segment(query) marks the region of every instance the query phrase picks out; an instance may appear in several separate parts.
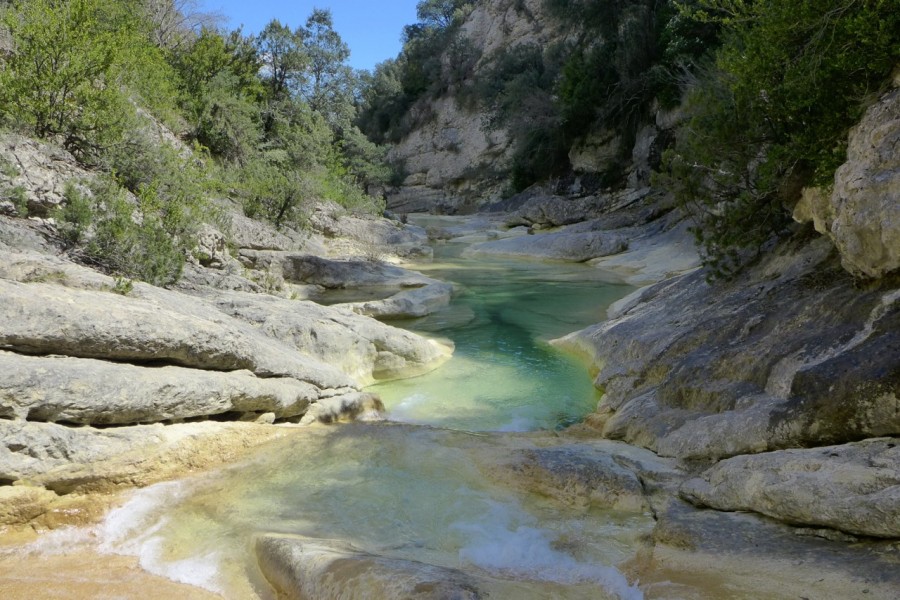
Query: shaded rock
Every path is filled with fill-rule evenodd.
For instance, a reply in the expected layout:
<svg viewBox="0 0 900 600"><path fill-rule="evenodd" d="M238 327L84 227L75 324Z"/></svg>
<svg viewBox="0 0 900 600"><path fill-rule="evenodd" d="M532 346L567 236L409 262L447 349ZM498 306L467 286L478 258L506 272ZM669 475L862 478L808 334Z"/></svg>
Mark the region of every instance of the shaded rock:
<svg viewBox="0 0 900 600"><path fill-rule="evenodd" d="M36 518L45 513L52 502L58 498L56 494L43 488L28 486L1 486L0 491L0 525L11 525L24 524Z"/></svg>
<svg viewBox="0 0 900 600"><path fill-rule="evenodd" d="M648 447L662 455L686 458L717 458L789 447L825 445L900 433L900 404L897 384L900 293L888 286L860 291L838 265L827 240L820 239L808 244L787 244L736 281L709 286L700 271L665 281L642 291L638 302L633 302L614 319L566 337L556 343L587 355L600 371L595 383L606 392L597 413L588 420L608 437ZM836 373L846 375L845 383Z"/></svg>
<svg viewBox="0 0 900 600"><path fill-rule="evenodd" d="M0 347L31 354L65 354L70 356L136 362L165 363L202 369L226 371L247 369L262 377L290 377L312 383L320 388L352 388L354 382L331 366L301 354L253 328L209 307L197 306L191 297L145 286L134 295L144 293L148 299L122 296L117 294L73 289L43 283L21 284L0 279L0 294L5 299L0 308Z"/></svg>
<svg viewBox="0 0 900 600"><path fill-rule="evenodd" d="M62 357L31 357L0 351L0 418L101 425L149 423L217 415L225 413L252 413L273 412L279 419L300 415L324 393L311 384L287 378L259 379L247 371L223 373L175 367L148 368L89 359Z"/></svg>
<svg viewBox="0 0 900 600"><path fill-rule="evenodd" d="M376 261L360 260L336 260L305 254L293 253L245 251L240 251L240 260L248 267L260 270L266 270L281 276L287 281L295 283L319 285L329 289L341 289L357 287L393 285L400 287L418 287L435 281L423 275L395 266Z"/></svg>
<svg viewBox="0 0 900 600"><path fill-rule="evenodd" d="M230 218L229 236L231 241L237 248L259 250L295 251L305 247L309 241L309 236L305 236L287 228L277 229L268 223L247 218L238 206L229 204L225 208ZM314 251L313 247L308 251Z"/></svg>
<svg viewBox="0 0 900 600"><path fill-rule="evenodd" d="M255 548L258 561L265 578L285 597L295 599L315 598L321 600L357 597L374 599L472 600L483 597L475 579L459 571L408 560L386 558L362 552L340 541L281 537L268 535L257 538Z"/></svg>
<svg viewBox="0 0 900 600"><path fill-rule="evenodd" d="M363 384L376 380L415 376L435 368L446 360L452 352L451 348L407 331L393 327L343 309L323 306L310 302L287 300L264 295L233 293L213 293L208 298L222 312L255 325L267 335L278 339L302 353L339 369Z"/></svg>
<svg viewBox="0 0 900 600"><path fill-rule="evenodd" d="M877 537L900 538L900 438L883 438L852 444L804 450L787 450L749 456L739 456L720 462L697 478L685 482L681 489L681 495L692 503L728 511L754 511L789 523L831 528L857 535Z"/></svg>
<svg viewBox="0 0 900 600"><path fill-rule="evenodd" d="M487 255L526 257L561 260L572 262L583 262L596 258L622 252L628 248L628 240L617 232L597 232L575 233L558 232L515 237L476 244L465 251L464 255L470 256Z"/></svg>

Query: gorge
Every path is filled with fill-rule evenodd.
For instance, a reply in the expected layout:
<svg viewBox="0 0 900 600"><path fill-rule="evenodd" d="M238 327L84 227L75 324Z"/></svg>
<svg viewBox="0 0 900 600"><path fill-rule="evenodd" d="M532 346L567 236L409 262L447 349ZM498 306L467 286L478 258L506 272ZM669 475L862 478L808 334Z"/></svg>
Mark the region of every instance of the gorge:
<svg viewBox="0 0 900 600"><path fill-rule="evenodd" d="M420 4L420 23L407 29L403 53L370 76L354 126L305 112L312 101L277 90L258 64L246 89L206 112L182 108L182 131L149 109L137 115L141 136L89 160L84 146L37 134L22 115L0 137L0 595L11 598L521 598L896 598L900 587L900 80L893 6L840 3L822 26L817 6L768 0L746 20L678 11L675 3L493 0ZM731 43L758 60L785 17L858 41L869 62L852 68L854 56L832 60L815 36L798 50L787 72L734 60ZM704 83L653 79L681 67L701 74L704 59L734 77L734 114L704 96ZM828 98L796 72L812 64L845 83ZM384 143L392 177L371 176L367 143ZM173 68L187 89L198 66L174 48ZM203 30L189 46L214 55L217 34ZM249 47L224 35L220 50L240 58ZM228 135L253 123L258 149ZM228 87L218 79L194 99L199 103ZM2 77L23 67L7 52ZM239 122L259 96L261 117ZM136 157L114 155L136 146L150 149ZM314 161L315 145L334 145ZM814 120L832 108L833 124ZM855 86L866 93L835 99Z"/></svg>

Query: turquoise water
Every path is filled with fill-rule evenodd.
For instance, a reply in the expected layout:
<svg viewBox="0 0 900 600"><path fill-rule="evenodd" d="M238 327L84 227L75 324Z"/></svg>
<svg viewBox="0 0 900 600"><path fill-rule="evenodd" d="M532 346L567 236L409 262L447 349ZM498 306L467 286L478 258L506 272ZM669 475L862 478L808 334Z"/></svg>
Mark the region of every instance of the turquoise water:
<svg viewBox="0 0 900 600"><path fill-rule="evenodd" d="M632 556L654 521L647 514L570 510L542 497L521 492L507 463L520 450L559 443L553 430L578 420L594 409L598 398L584 364L555 350L547 341L603 319L608 305L630 291L629 287L605 284L593 269L579 265L461 257L462 245L439 245L435 261L415 268L459 285L453 304L433 316L394 324L455 342L455 356L441 368L425 376L372 387L385 399L392 422L310 427L274 443L242 463L189 480L146 488L108 518L101 539L108 550L138 555L146 570L213 590L229 598L272 598L256 566L251 540L258 534L277 533L348 542L369 553L470 570L489 578L491 598L553 598L567 599L640 598L641 594L615 567ZM546 433L487 433L501 431L551 430Z"/></svg>
<svg viewBox="0 0 900 600"><path fill-rule="evenodd" d="M578 421L595 408L599 397L587 373L587 366L551 346L548 341L604 319L608 305L632 291L632 287L603 282L601 273L584 265L492 258L462 258L464 244L446 244L436 247L435 262L412 267L436 278L455 283L458 290L450 307L424 318L392 323L428 335L447 338L455 344L454 358L437 370L421 377L375 385L369 389L380 394L393 420L474 431L526 431L561 428Z"/></svg>

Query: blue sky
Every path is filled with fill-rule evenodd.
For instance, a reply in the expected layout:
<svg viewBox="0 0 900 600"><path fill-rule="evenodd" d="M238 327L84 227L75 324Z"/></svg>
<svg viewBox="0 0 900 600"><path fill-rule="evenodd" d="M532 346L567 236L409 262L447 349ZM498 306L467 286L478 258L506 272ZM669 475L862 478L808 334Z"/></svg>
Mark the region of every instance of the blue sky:
<svg viewBox="0 0 900 600"><path fill-rule="evenodd" d="M396 56L400 49L400 39L403 26L416 22L416 0L391 0L384 2L373 0L321 0L317 1L281 0L199 0L202 10L221 12L228 20L227 25L230 30L243 24L245 33L258 33L271 19L276 18L293 28L303 24L314 8L331 8L336 30L351 48L350 64L355 68L372 70L377 63Z"/></svg>

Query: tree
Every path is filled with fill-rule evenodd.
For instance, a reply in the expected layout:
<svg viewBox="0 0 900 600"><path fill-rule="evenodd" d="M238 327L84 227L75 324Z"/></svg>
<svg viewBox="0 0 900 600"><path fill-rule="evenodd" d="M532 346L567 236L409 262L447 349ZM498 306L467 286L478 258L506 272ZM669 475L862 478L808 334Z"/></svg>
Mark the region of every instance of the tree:
<svg viewBox="0 0 900 600"><path fill-rule="evenodd" d="M315 110L321 113L336 130L348 127L354 115L353 97L354 85L354 71L345 63L350 55L349 47L334 29L332 16L330 10L315 8L307 20L303 36L303 45L309 60L307 69L308 75L299 90L300 96Z"/></svg>
<svg viewBox="0 0 900 600"><path fill-rule="evenodd" d="M6 114L30 128L38 137L59 139L67 149L83 158L91 157L120 136L134 109L121 89L133 45L139 45L132 22L111 22L103 17L116 9L108 0L31 0L16 3L4 16L4 24L10 32L14 48L0 74L0 105Z"/></svg>
<svg viewBox="0 0 900 600"><path fill-rule="evenodd" d="M260 58L263 64L264 78L267 84L270 98L277 101L286 97L295 89L302 85L306 70L309 64L309 58L304 46L304 33L302 29L292 31L287 25L283 25L275 18L263 29L257 40L257 46Z"/></svg>

